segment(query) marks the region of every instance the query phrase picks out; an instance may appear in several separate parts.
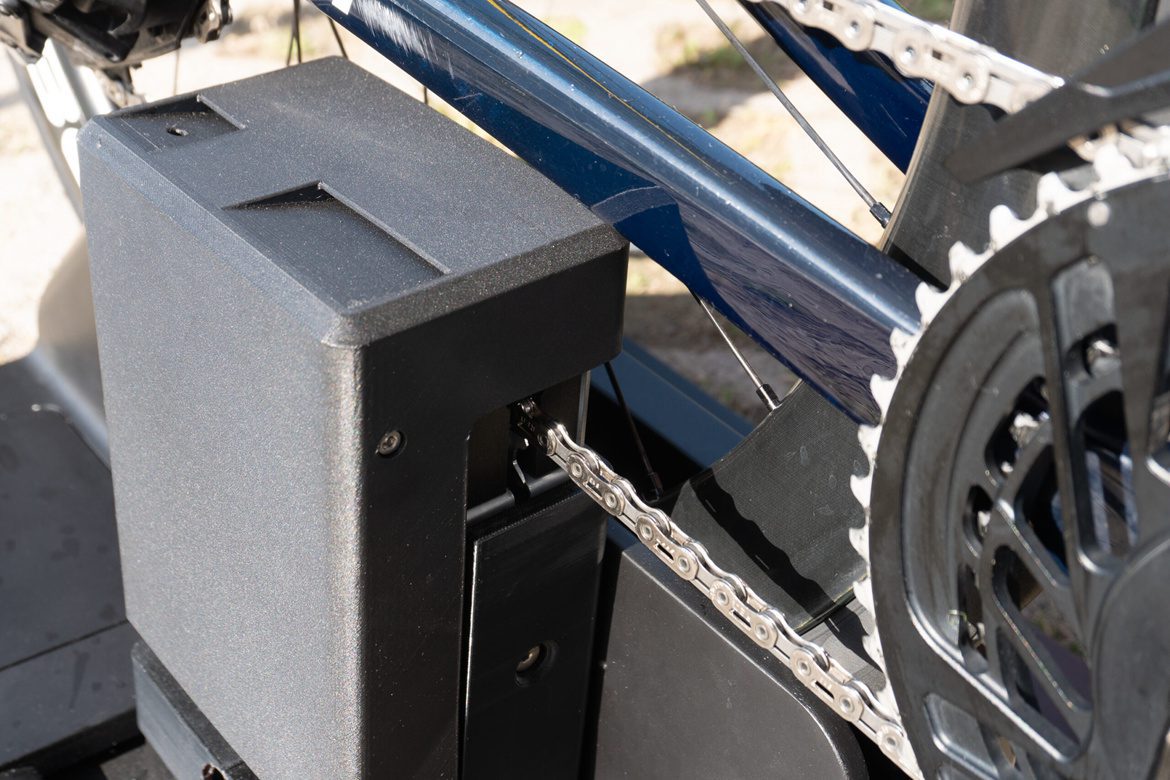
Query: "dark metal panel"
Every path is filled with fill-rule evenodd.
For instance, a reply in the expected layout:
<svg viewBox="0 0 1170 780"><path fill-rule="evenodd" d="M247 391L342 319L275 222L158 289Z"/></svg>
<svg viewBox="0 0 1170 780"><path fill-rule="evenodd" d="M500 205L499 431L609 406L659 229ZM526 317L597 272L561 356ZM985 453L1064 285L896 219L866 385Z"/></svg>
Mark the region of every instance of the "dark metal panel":
<svg viewBox="0 0 1170 780"><path fill-rule="evenodd" d="M863 510L847 487L853 475L866 473L868 463L856 438L856 424L812 393L790 393L775 410L730 453L682 487L670 516L687 533L701 540L715 562L742 577L767 602L779 610L794 629L801 632L851 595L853 584L865 569L847 534L864 523Z"/></svg>
<svg viewBox="0 0 1170 780"><path fill-rule="evenodd" d="M672 574L626 530L611 522L607 555L615 565L609 576L613 608L601 618L609 630L599 658L599 705L594 776L601 778L673 779L678 778L863 778L869 775L856 737L849 727L768 655L727 624L698 592Z"/></svg>
<svg viewBox="0 0 1170 780"><path fill-rule="evenodd" d="M867 386L873 373L892 374L891 329L914 330L919 322L913 296L916 278L673 110L506 0L315 0L321 9L426 85L610 223L700 295L714 302L728 317L857 418L872 419L877 412Z"/></svg>
<svg viewBox="0 0 1170 780"><path fill-rule="evenodd" d="M802 70L891 161L903 171L908 167L922 126L931 93L930 82L903 77L884 56L871 52L853 52L823 31L802 29L778 4L769 0L739 0L741 4ZM889 5L898 5L892 0L881 0Z"/></svg>
<svg viewBox="0 0 1170 780"><path fill-rule="evenodd" d="M552 505L517 519L472 542L469 647L461 778L471 780L574 777L579 771L588 688L593 662L594 627L606 523L605 513L577 488L562 489Z"/></svg>

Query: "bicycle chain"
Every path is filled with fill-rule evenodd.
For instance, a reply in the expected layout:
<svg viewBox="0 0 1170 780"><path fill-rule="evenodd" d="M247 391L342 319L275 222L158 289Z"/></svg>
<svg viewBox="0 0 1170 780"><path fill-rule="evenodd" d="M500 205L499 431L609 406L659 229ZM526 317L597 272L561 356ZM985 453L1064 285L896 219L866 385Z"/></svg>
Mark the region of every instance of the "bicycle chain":
<svg viewBox="0 0 1170 780"><path fill-rule="evenodd" d="M680 578L691 583L736 627L786 665L800 681L843 718L852 723L876 743L887 756L912 777L921 777L901 724L880 703L870 688L851 674L821 646L800 636L777 610L758 595L740 577L715 565L704 546L677 526L666 513L643 502L630 482L612 470L595 451L574 442L563 425L544 415L530 399L518 405L522 416L516 425L525 436L533 438L555 464L567 473L575 484L627 528Z"/></svg>
<svg viewBox="0 0 1170 780"><path fill-rule="evenodd" d="M901 74L909 77L929 79L943 88L958 101L969 104L987 103L1011 113L1063 84L1063 79L1039 70L1004 55L994 49L941 26L920 19L896 7L872 0L766 0L783 8L798 24L827 32L852 51L875 51L888 57Z"/></svg>
<svg viewBox="0 0 1170 780"><path fill-rule="evenodd" d="M627 528L678 576L696 587L733 625L787 666L805 686L878 745L882 752L914 779L922 776L893 701L883 701L819 645L800 636L783 617L740 578L715 564L702 544L685 533L667 514L642 502L630 482L615 472L592 450L574 442L562 425L542 414L532 400L520 403L519 429L534 439L573 482ZM986 103L1012 113L1064 83L1063 79L1011 59L988 46L874 0L766 0L780 5L801 25L826 31L849 49L877 51L887 56L904 76L929 79L961 103ZM1041 208L1030 218L1020 219L1001 207L992 214L993 245L979 255L957 244L951 258L955 268L953 289L936 293L924 284L917 297L923 316L922 326L915 334L895 333L891 340L901 373L920 335L942 302L995 250L1049 215L1094 192L1072 192L1052 173L1040 181ZM1114 185L1141 173L1141 169L1154 162L1164 165L1170 148L1170 136L1164 132L1152 142L1127 128L1104 128L1102 142L1076 138L1070 145L1085 159L1094 161L1101 146L1112 152L1095 162L1100 184ZM871 464L869 476L853 479L853 489L866 511L867 525L850 536L868 564L869 489L881 426L862 426L858 436ZM898 380L874 376L872 392L884 412ZM872 615L873 602L867 575L854 585L859 597ZM867 650L882 658L876 625L867 637Z"/></svg>

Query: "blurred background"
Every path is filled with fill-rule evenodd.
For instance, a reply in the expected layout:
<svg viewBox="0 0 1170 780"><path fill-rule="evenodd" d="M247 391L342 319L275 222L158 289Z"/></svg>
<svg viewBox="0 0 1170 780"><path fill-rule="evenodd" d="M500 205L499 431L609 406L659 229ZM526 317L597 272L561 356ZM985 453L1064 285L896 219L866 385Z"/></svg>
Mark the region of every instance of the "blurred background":
<svg viewBox="0 0 1170 780"><path fill-rule="evenodd" d="M518 4L667 102L834 218L872 243L881 236L880 225L692 0L528 0ZM82 229L54 173L7 63L0 63L0 364L29 352L36 340L36 304L60 258ZM635 250L629 267L626 333L668 364L748 419L760 420L765 413L752 388L710 321L679 282ZM289 55L293 10L290 0L233 0L234 21L218 41L202 45L189 39L179 51L148 62L133 73L138 90L150 101L283 67ZM712 3L842 160L879 200L893 208L903 176L785 57L734 2ZM341 53L326 18L307 2L302 5L300 30L302 57L307 60ZM339 31L349 58L404 90L422 98L419 85L352 36ZM794 380L789 372L737 332L734 336L758 371L782 396ZM912 12L939 22L949 18L951 0L917 0L906 4ZM458 113L431 96L431 106L469 126Z"/></svg>

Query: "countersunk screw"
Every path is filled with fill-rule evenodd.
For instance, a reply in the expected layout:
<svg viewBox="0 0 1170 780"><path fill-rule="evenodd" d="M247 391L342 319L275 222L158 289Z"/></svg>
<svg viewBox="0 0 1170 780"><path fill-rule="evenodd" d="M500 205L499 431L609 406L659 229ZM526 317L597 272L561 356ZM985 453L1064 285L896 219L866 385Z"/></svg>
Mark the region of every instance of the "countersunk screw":
<svg viewBox="0 0 1170 780"><path fill-rule="evenodd" d="M400 450L404 441L404 435L398 430L392 430L383 435L377 446L377 454L384 457L392 456Z"/></svg>

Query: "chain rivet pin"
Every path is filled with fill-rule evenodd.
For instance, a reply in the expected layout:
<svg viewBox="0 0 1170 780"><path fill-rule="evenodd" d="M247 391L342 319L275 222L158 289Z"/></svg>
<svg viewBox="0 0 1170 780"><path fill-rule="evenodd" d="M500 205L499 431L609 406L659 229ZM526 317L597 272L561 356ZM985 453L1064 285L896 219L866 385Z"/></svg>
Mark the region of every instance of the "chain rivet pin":
<svg viewBox="0 0 1170 780"><path fill-rule="evenodd" d="M692 551L685 548L679 548L675 560L675 568L679 575L685 580L690 581L695 579L698 573L699 563L697 556Z"/></svg>
<svg viewBox="0 0 1170 780"><path fill-rule="evenodd" d="M812 659L804 651L797 651L792 654L792 664L797 676L805 680L810 679L813 673Z"/></svg>

